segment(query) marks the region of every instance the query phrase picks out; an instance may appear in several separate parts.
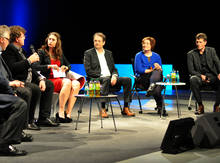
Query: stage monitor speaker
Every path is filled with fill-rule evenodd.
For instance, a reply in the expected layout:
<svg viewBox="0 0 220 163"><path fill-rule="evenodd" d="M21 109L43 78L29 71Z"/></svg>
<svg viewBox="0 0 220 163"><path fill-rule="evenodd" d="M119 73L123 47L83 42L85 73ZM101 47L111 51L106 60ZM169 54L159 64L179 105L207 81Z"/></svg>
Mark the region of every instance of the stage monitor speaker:
<svg viewBox="0 0 220 163"><path fill-rule="evenodd" d="M191 130L194 124L195 124L194 119L189 117L190 118L184 118L170 121L169 125L167 129L161 145L162 153L176 154L181 153L194 148L194 145L191 133Z"/></svg>
<svg viewBox="0 0 220 163"><path fill-rule="evenodd" d="M191 133L192 133L193 140L195 145L200 147L203 148L212 148L216 146L220 145L220 113L207 113L199 117L195 120L195 125L192 129Z"/></svg>

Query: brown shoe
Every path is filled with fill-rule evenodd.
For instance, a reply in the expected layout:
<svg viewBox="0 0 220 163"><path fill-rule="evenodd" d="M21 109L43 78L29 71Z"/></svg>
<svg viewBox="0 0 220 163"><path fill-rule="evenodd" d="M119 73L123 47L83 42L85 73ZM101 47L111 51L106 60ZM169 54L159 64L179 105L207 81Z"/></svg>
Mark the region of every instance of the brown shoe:
<svg viewBox="0 0 220 163"><path fill-rule="evenodd" d="M123 115L131 116L135 116L135 113L132 113L128 107L125 107L122 112Z"/></svg>
<svg viewBox="0 0 220 163"><path fill-rule="evenodd" d="M214 108L213 112L220 112L220 107L218 106L214 106Z"/></svg>
<svg viewBox="0 0 220 163"><path fill-rule="evenodd" d="M108 118L108 115L105 108L102 108L100 112L100 116L102 116L102 118Z"/></svg>
<svg viewBox="0 0 220 163"><path fill-rule="evenodd" d="M204 105L202 103L200 106L199 104L198 111L194 114L201 115L199 114L204 114Z"/></svg>

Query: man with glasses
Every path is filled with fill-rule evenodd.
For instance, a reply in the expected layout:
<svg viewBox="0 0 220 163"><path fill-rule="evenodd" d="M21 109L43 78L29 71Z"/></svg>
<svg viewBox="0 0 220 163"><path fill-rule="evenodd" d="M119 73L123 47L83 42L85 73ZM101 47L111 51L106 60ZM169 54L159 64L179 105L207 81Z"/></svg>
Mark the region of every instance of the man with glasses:
<svg viewBox="0 0 220 163"><path fill-rule="evenodd" d="M0 58L0 69L1 69L0 74L0 155L3 156L22 156L27 154L27 152L23 150L20 150L11 145L13 144L17 144L21 143L22 139L22 132L26 117L27 111L27 106L26 102L18 97L16 97L14 92L12 88L9 86L12 86L8 80L4 77L6 73ZM8 26L4 25L0 25L0 56L1 58L2 51L4 51L8 45L9 43L10 34L10 30ZM13 83L13 85L17 85L17 86L22 84L23 83L18 81Z"/></svg>

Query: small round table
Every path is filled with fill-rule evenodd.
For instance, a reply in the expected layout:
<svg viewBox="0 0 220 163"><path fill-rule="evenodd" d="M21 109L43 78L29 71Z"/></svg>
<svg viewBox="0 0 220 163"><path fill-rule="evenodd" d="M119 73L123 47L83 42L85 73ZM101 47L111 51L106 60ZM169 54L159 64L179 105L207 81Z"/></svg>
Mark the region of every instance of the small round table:
<svg viewBox="0 0 220 163"><path fill-rule="evenodd" d="M92 104L94 98L95 100L100 114L100 112L101 110L99 105L99 101L102 99L107 99L110 105L111 109L112 116L114 125L115 131L117 131L116 124L115 125L115 120L113 111L111 101L112 98L117 98L117 95L111 95L101 96L103 95L97 96L93 96L85 95L79 94L81 95L75 95L75 97L76 97L80 99L81 99L81 101L78 111L78 116L77 118L75 130L77 130L78 123L79 119L80 113L82 113L82 109L84 102L86 99L90 99L90 104L89 121L89 126L88 133L90 133L91 120ZM102 116L99 114L101 119L101 128L103 128Z"/></svg>
<svg viewBox="0 0 220 163"><path fill-rule="evenodd" d="M164 91L163 99L165 99L166 87L166 86L171 85L175 87L176 95L176 99L177 107L178 119L180 117L181 113L180 109L179 108L179 102L178 93L177 86L182 86L187 84L183 82L174 83L170 82L156 82L156 86L157 85L165 86ZM163 105L162 109L165 108L164 101L163 103L164 107ZM164 111L161 111L161 115L162 113Z"/></svg>

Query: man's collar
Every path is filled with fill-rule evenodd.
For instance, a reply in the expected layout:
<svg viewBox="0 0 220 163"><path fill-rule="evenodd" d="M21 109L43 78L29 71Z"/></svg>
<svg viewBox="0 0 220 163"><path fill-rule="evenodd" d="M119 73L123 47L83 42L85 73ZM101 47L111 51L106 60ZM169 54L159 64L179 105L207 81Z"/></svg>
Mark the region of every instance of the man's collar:
<svg viewBox="0 0 220 163"><path fill-rule="evenodd" d="M21 48L17 46L13 43L11 43L11 46L19 51Z"/></svg>
<svg viewBox="0 0 220 163"><path fill-rule="evenodd" d="M101 53L95 48L97 54L101 54L105 53L105 52L104 48L103 48Z"/></svg>

